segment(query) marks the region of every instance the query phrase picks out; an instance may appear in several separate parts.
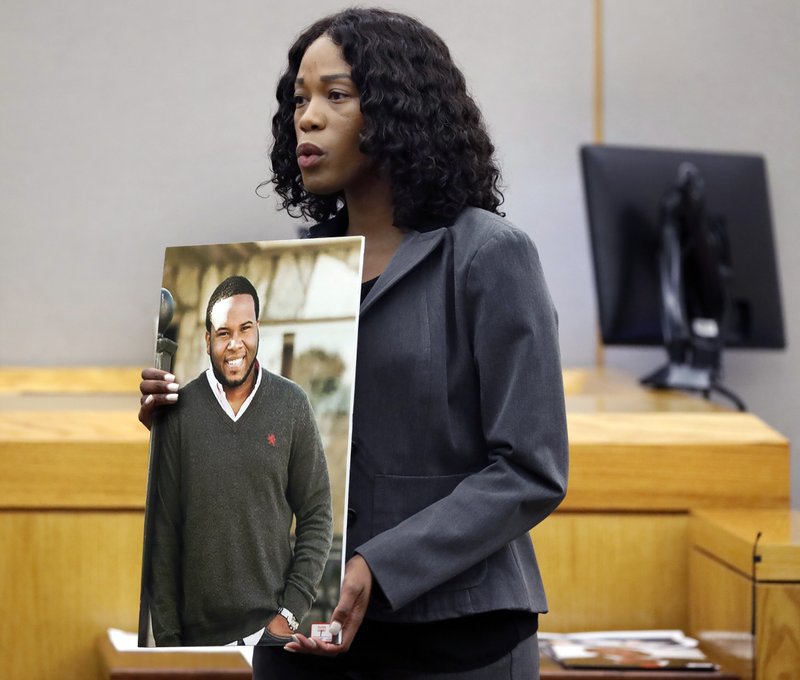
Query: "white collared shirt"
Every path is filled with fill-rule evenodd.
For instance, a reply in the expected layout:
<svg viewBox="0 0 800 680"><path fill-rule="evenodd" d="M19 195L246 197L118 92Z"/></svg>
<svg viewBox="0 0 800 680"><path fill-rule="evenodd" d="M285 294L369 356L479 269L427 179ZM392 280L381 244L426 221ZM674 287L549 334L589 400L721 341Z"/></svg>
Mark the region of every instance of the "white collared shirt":
<svg viewBox="0 0 800 680"><path fill-rule="evenodd" d="M243 415L252 401L261 383L262 373L258 360L252 370L257 371L257 378L254 388L242 404L237 413L234 413L221 383L217 380L212 368L207 369L206 374L211 389L225 413L235 422Z"/></svg>

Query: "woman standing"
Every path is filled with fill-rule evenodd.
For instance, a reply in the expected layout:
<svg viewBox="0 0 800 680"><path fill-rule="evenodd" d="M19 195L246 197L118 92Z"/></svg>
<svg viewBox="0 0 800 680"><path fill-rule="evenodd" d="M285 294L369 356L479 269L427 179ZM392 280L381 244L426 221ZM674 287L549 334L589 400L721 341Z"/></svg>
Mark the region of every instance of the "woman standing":
<svg viewBox="0 0 800 680"><path fill-rule="evenodd" d="M533 243L500 215L499 173L481 116L444 44L434 32L408 16L377 9L351 9L320 20L301 34L289 51L289 64L277 87L278 111L273 119L272 180L286 210L317 220L309 236L364 235L366 242L355 390L346 567L340 602L332 617L343 633L340 645L298 636L284 648L255 648L255 678L538 678L537 613L546 611L545 597L528 531L553 511L566 493L567 439L555 316ZM144 423L170 389L159 371L144 371L142 418Z"/></svg>

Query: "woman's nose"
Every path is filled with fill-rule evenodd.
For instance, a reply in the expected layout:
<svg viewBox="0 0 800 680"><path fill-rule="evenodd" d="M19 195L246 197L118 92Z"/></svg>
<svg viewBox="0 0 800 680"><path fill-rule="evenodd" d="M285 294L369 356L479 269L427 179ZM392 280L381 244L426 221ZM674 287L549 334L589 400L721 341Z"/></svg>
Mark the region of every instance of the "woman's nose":
<svg viewBox="0 0 800 680"><path fill-rule="evenodd" d="M306 105L303 110L298 122L298 127L305 132L322 128L324 125L324 116L321 105L313 97Z"/></svg>

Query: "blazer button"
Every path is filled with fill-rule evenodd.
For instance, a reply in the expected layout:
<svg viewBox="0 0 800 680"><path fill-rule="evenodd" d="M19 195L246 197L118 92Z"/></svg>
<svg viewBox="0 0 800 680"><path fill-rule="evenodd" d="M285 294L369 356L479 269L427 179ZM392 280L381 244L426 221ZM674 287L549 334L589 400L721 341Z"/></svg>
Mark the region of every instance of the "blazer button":
<svg viewBox="0 0 800 680"><path fill-rule="evenodd" d="M347 513L348 521L348 525L352 525L356 523L358 514L356 510L353 508L348 508L348 515Z"/></svg>

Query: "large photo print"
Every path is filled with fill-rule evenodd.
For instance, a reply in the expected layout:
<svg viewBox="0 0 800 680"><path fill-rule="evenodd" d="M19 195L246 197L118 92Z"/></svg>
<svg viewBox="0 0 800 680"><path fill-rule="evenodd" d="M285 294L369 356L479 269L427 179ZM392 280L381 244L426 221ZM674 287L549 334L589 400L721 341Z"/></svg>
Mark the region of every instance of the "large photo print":
<svg viewBox="0 0 800 680"><path fill-rule="evenodd" d="M174 247L166 250L155 365L174 375L177 387L171 404L161 407L152 429L146 508L139 629L139 646L284 645L296 629L309 636L312 625L328 621L338 599L341 579L363 241L361 237Z"/></svg>

